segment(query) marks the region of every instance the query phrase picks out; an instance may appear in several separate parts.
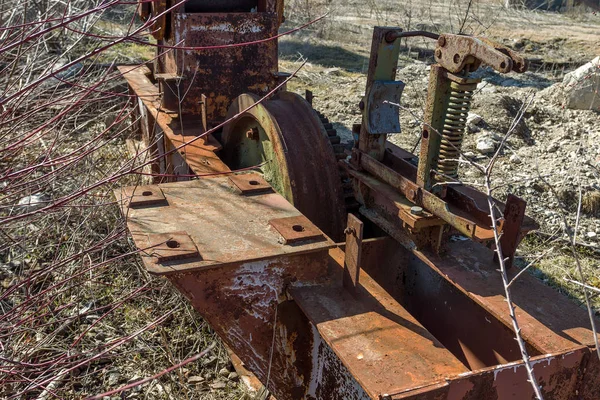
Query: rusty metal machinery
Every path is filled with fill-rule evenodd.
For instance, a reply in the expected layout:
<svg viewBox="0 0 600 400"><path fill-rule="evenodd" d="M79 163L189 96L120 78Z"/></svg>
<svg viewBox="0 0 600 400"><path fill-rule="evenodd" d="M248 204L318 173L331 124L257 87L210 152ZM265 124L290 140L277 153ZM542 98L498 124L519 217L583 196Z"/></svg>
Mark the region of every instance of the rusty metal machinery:
<svg viewBox="0 0 600 400"><path fill-rule="evenodd" d="M485 244L493 239L487 196L475 189L464 185L444 185L448 180L458 184L458 166L462 142L473 92L480 80L469 77L483 62L499 72L525 72L526 61L509 49L485 39L450 34L438 35L426 32L404 32L400 29L376 27L374 31L366 93L361 103L363 118L358 145L354 150L351 162L347 166L354 179L357 197L364 207L363 214L398 240L413 248L429 245L439 252L446 233L454 231ZM438 40L435 52L436 64L432 64L422 132L420 153L416 167L413 155L387 141L385 135L401 131L397 109L404 83L395 80L401 37L425 36ZM515 196L509 196L507 205L496 201L497 207L505 213L500 225L503 232L512 232L501 237L502 252L511 264L518 243L527 232L537 228L537 224L525 215L525 202ZM425 215L413 215L408 208L413 205L421 206L425 211ZM382 195L382 188L390 195Z"/></svg>
<svg viewBox="0 0 600 400"><path fill-rule="evenodd" d="M257 105L256 101L278 81L276 42L250 50L263 55L240 63L241 48L232 47L205 52L185 50L162 56L154 70L123 66L119 68L138 99L142 146L163 157L154 170L172 177L171 182L115 190L144 264L151 273L165 276L183 293L227 344L238 367L242 363L278 399L415 399L527 399L534 398L514 335L491 243L493 235L486 196L472 187L446 182L456 181L465 121L476 80L468 76L484 63L501 72L524 72L526 61L510 50L483 38L402 31L398 28L375 27L365 95L361 102L362 122L355 130L359 138L349 158L336 161L328 128L306 99L284 90ZM598 399L600 391L600 361L594 354L594 343L586 311L526 273L510 289L535 374L547 399ZM274 34L282 16L281 2L230 0L226 1L191 1L158 19L153 33L161 43L184 46L245 42ZM421 35L437 40L431 74L419 158L387 141L386 135L400 131L398 108L404 83L395 79L401 38ZM521 238L537 224L525 215L525 203L513 195L495 205L504 213L499 225L503 255L511 259ZM359 206L355 213L346 215L338 167L344 168ZM218 137L204 137L171 154L169 150L201 135L207 128L232 117ZM140 2L140 13L143 19L169 9L169 1ZM190 99L169 95L190 91ZM508 271L511 278L519 272L515 266ZM199 179L188 180L190 171Z"/></svg>
<svg viewBox="0 0 600 400"><path fill-rule="evenodd" d="M140 100L138 113L144 146L150 146L153 155L164 156L161 162L152 166L152 171L164 175L184 176L226 173L233 169L256 167L262 171L266 180L332 238L341 239L345 217L341 178L334 148L340 140L322 122L310 103L296 95L283 91L253 108L232 124L228 124L220 134L221 143L209 135L171 154L174 148L203 134L209 129L223 122L277 87L288 74L278 72L277 40L267 40L276 35L283 16L283 3L279 0L188 1L176 7L172 1L139 2L139 12L143 20L157 16L151 30L159 45L153 69L121 67L121 71ZM229 45L251 41L250 45L233 47Z"/></svg>

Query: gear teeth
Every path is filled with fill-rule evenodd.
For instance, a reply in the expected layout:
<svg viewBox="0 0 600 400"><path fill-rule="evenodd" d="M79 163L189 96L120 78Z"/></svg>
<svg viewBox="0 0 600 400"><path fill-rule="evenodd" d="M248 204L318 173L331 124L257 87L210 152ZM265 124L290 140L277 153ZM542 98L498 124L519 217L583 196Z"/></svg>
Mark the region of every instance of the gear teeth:
<svg viewBox="0 0 600 400"><path fill-rule="evenodd" d="M343 160L347 158L349 154L345 146L341 142L341 138L338 136L337 131L327 117L318 111L315 110L320 119L327 134L337 160ZM346 170L341 166L339 166L339 171L342 182L343 194L345 205L347 211L358 209L360 205L355 199L351 181L350 180Z"/></svg>

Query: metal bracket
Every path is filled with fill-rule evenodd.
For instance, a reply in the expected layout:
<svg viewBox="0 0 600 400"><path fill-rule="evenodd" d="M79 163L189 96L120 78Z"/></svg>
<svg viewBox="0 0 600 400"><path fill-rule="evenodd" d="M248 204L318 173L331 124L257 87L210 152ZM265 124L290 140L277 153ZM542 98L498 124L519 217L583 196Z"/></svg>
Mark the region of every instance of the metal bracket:
<svg viewBox="0 0 600 400"><path fill-rule="evenodd" d="M521 227L523 224L525 217L526 202L522 199L512 194L508 194L507 200L504 211L504 222L500 240L500 244L503 256L506 260L505 264L506 268L511 268L516 250L521 238ZM495 253L495 258L497 258L497 253Z"/></svg>
<svg viewBox="0 0 600 400"><path fill-rule="evenodd" d="M344 287L353 293L356 293L360 274L362 251L363 229L363 222L354 215L352 214L348 214L348 223L345 231L346 235L346 242L344 268L343 283Z"/></svg>
<svg viewBox="0 0 600 400"><path fill-rule="evenodd" d="M240 190L242 195L246 195L269 192L273 190L269 183L264 180L260 175L256 174L242 174L238 175L233 175L229 176L230 182L236 186Z"/></svg>
<svg viewBox="0 0 600 400"><path fill-rule="evenodd" d="M270 220L269 223L282 237L284 241L284 244L292 244L303 241L318 239L324 239L324 235L309 219L302 215L299 216L274 219Z"/></svg>
<svg viewBox="0 0 600 400"><path fill-rule="evenodd" d="M405 84L401 81L383 81L379 80L373 82L367 97L368 115L368 134L378 134L397 133L401 132L398 106Z"/></svg>
<svg viewBox="0 0 600 400"><path fill-rule="evenodd" d="M122 200L126 203L128 207L139 207L155 205L168 205L166 198L161 189L157 186L131 186L122 188Z"/></svg>
<svg viewBox="0 0 600 400"><path fill-rule="evenodd" d="M198 258L200 255L195 244L190 236L183 231L182 231L168 233L152 234L147 234L149 246L155 246L148 250L148 252L152 256L156 257L159 263L176 260L191 258Z"/></svg>

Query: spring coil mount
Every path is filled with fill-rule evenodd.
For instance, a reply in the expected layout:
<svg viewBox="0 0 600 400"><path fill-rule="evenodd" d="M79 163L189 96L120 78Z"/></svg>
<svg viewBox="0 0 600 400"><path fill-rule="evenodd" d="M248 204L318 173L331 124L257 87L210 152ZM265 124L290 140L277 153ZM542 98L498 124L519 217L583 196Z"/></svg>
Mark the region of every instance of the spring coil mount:
<svg viewBox="0 0 600 400"><path fill-rule="evenodd" d="M473 93L477 86L477 83L461 84L453 81L450 86L450 91L448 104L445 115L444 120L437 167L437 171L445 176L438 176L438 180L454 180L458 179L458 170L460 151L464 137L468 113L470 111Z"/></svg>

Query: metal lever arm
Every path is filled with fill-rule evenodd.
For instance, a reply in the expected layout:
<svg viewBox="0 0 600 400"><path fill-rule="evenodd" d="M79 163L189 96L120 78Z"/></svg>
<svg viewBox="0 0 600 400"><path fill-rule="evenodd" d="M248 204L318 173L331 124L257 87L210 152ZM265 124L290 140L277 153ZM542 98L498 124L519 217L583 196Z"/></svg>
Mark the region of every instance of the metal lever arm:
<svg viewBox="0 0 600 400"><path fill-rule="evenodd" d="M465 70L469 72L475 71L482 63L486 64L493 68L497 71L503 73L507 73L512 71L519 72L525 72L527 68L525 59L514 52L510 49L500 44L487 39L477 37L449 34L445 34L439 36L435 52L435 59L443 68L452 73L459 73Z"/></svg>

